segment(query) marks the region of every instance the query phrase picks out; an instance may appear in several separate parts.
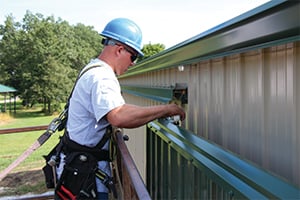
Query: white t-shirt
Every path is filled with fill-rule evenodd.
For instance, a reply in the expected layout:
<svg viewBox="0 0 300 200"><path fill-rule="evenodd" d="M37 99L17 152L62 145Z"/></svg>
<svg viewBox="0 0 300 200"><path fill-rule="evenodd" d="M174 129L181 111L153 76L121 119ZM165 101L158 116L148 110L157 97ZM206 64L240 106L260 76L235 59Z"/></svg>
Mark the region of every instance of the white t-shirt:
<svg viewBox="0 0 300 200"><path fill-rule="evenodd" d="M114 72L110 66L104 62L98 59L93 59L82 71L85 69L95 65L100 65L102 66L90 69L82 75L77 82L70 101L69 108L69 112L67 124L67 129L69 133L70 139L82 145L92 147L96 146L104 134L109 124L105 117L109 111L124 104L125 102L121 94L120 85ZM106 172L111 175L109 163L105 161L98 162L98 167ZM98 192L108 192L108 190L97 177L96 179ZM57 173L60 175L63 169L58 169ZM108 143L102 148L104 149L108 149ZM63 164L58 167L61 168Z"/></svg>

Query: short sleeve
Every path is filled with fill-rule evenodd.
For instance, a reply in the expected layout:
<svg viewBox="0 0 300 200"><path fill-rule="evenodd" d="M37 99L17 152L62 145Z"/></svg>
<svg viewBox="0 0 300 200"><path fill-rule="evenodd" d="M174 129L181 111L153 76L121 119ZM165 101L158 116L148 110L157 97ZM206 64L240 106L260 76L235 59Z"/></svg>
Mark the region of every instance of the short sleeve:
<svg viewBox="0 0 300 200"><path fill-rule="evenodd" d="M119 83L116 77L106 77L108 78L104 78L99 81L95 82L95 83L92 88L91 96L93 113L95 114L95 117L97 121L98 121L106 115L111 110L124 104L125 102L121 94L121 91Z"/></svg>

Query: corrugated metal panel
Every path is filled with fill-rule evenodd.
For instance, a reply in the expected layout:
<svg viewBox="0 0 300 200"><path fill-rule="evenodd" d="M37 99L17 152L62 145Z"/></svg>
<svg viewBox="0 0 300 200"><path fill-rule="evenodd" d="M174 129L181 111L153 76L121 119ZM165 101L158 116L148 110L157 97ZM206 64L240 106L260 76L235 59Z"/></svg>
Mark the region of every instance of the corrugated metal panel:
<svg viewBox="0 0 300 200"><path fill-rule="evenodd" d="M299 73L300 41L251 51L208 60L186 66L183 72L176 68L172 68L146 73L142 76L134 78L135 84L162 85L169 85L179 82L188 83L189 94L188 99L189 103L185 107L187 114L187 118L183 125L187 129L216 143L265 168L287 179L295 184L300 185L299 178L300 161L299 157L300 147L299 125L300 121L298 116L300 104L300 82L296 78ZM130 97L130 103L141 105L151 105L158 104L158 102L147 100L129 95L125 95L125 99ZM119 81L126 83L126 78ZM148 78L146 83L144 77Z"/></svg>
<svg viewBox="0 0 300 200"><path fill-rule="evenodd" d="M300 144L300 120L299 116L300 110L300 80L296 78L300 76L300 1L281 1L277 4L273 1L269 7L262 7L252 16L248 15L224 24L213 31L209 31L149 59L132 68L126 75L120 77L120 85L138 85L152 87L161 87L173 85L177 83L188 83L188 104L183 106L187 112L187 117L183 124L185 128L214 142L231 151L284 178L300 187ZM149 105L160 104L155 101L133 96L125 93L125 98L128 103L140 105ZM179 71L176 66L184 64L184 71ZM233 40L237 34L239 35L238 40ZM250 29L254 24L258 25L254 29ZM259 31L260 37L256 38L257 31Z"/></svg>

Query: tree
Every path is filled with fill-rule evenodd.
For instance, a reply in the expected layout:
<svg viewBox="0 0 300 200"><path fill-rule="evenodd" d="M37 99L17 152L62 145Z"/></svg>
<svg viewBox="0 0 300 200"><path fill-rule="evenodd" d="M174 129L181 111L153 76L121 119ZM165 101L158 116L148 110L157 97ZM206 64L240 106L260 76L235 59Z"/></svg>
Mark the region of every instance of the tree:
<svg viewBox="0 0 300 200"><path fill-rule="evenodd" d="M37 102L43 102L48 113L52 113L60 103L66 101L78 72L91 58L97 56L102 47L101 42L101 36L91 27L80 24L71 27L67 22L60 19L57 20L52 16L44 18L42 14L33 15L28 10L21 23L14 21L12 16L8 16L4 25L0 25L0 67L1 73L0 77L3 82L17 89L20 97L27 103L32 105Z"/></svg>
<svg viewBox="0 0 300 200"><path fill-rule="evenodd" d="M142 60L146 59L164 50L165 49L165 45L159 43L155 44L153 44L149 43L149 44L144 45L142 49L143 54L144 52L144 57L139 58L138 61L138 62Z"/></svg>

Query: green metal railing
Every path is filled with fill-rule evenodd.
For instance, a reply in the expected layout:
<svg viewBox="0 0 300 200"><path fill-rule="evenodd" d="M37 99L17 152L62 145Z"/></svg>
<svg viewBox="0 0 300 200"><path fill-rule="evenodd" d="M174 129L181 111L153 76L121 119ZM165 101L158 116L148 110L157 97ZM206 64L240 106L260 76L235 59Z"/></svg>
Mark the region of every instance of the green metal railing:
<svg viewBox="0 0 300 200"><path fill-rule="evenodd" d="M300 199L300 190L294 186L277 177L276 177L265 171L214 144L211 143L180 127L170 123L170 121L161 119L148 124L147 139L147 186L150 194L153 199Z"/></svg>

